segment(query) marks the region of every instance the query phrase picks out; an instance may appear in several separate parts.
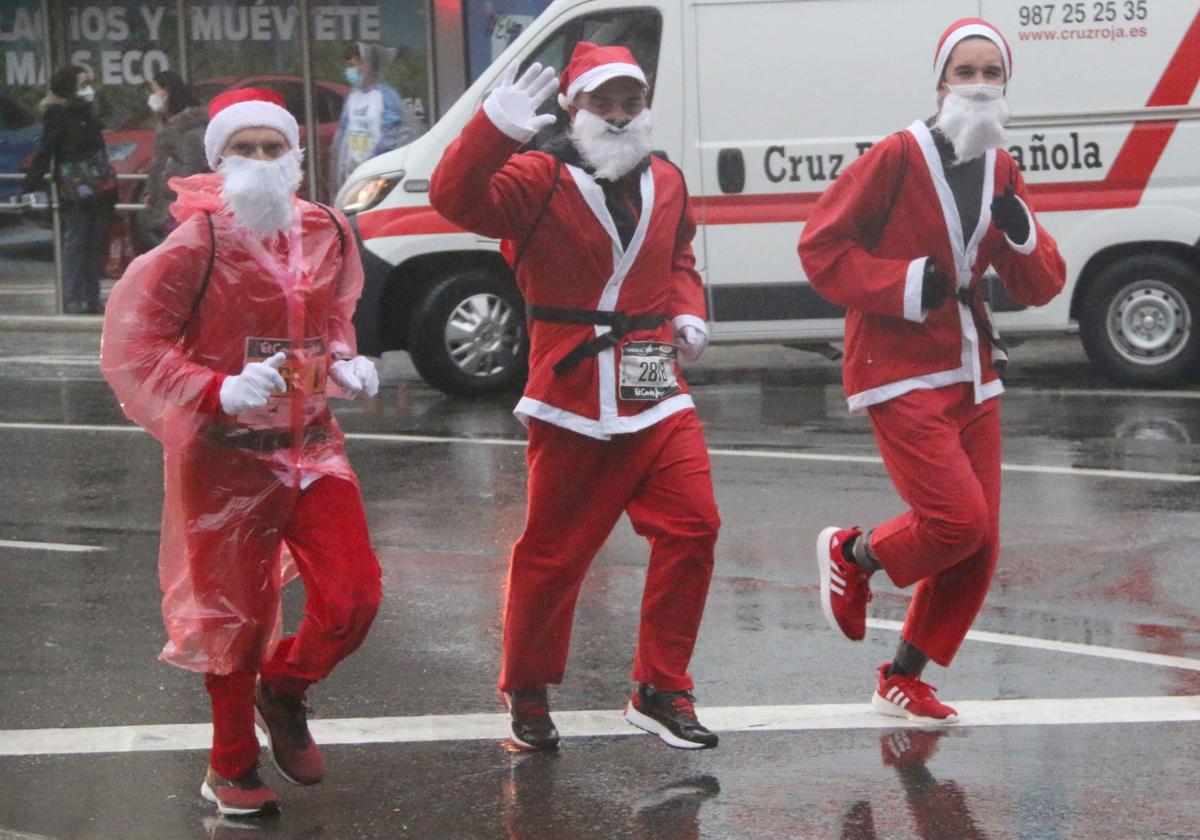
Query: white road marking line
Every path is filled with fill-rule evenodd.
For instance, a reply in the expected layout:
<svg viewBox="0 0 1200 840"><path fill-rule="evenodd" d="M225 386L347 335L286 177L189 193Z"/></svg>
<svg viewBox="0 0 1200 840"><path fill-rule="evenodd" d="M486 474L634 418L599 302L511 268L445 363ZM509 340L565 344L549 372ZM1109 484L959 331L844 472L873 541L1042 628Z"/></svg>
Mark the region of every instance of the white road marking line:
<svg viewBox="0 0 1200 840"><path fill-rule="evenodd" d="M960 719L955 728L976 726L1163 723L1200 721L1200 697L1196 696L1065 698L954 701ZM159 725L17 730L0 731L0 756L19 756L202 750L211 747L210 724ZM509 719L504 713L312 720L309 725L315 740L324 745L502 740L509 736ZM697 708L700 718L713 731L724 732L907 728L919 725L878 714L866 703ZM644 734L624 721L620 710L554 711L554 718L562 736L569 738L635 735Z"/></svg>
<svg viewBox="0 0 1200 840"><path fill-rule="evenodd" d="M1048 465L1002 463L1003 471L1049 475L1084 476L1111 479L1189 483L1200 483L1200 475L1118 470ZM742 449L727 449L715 448L709 450L710 456L753 458L838 463L857 463L882 465L882 459L876 456ZM345 434L346 439L373 442L459 444L518 447L526 447L526 440L505 438L474 438L431 435L351 432ZM70 424L2 422L0 429L47 431L140 432L138 427L130 425Z"/></svg>
<svg viewBox="0 0 1200 840"><path fill-rule="evenodd" d="M53 357L31 356L9 356L0 358L0 363L15 363L31 365L60 366L84 366L99 369L99 361L96 357L84 356L61 356Z"/></svg>
<svg viewBox="0 0 1200 840"><path fill-rule="evenodd" d="M1117 479L1190 483L1200 482L1200 476L1174 473L1160 473L1048 465L1003 463L1001 467L1003 471L1035 474L1088 476ZM882 459L877 456L849 455L816 453L779 452L767 450L709 449L710 456L724 456L824 462L858 463L883 465Z"/></svg>
<svg viewBox="0 0 1200 840"><path fill-rule="evenodd" d="M55 840L47 836L14 831L6 829L0 828L0 840Z"/></svg>
<svg viewBox="0 0 1200 840"><path fill-rule="evenodd" d="M42 542L0 539L0 548L8 548L27 549L73 553L84 553L105 551L105 547L76 544L69 544Z"/></svg>
<svg viewBox="0 0 1200 840"><path fill-rule="evenodd" d="M1191 400L1200 399L1200 391L1192 390L1180 390L1176 391L1160 390L1116 389L1050 388L1036 388L1021 387L1017 388L1006 388L1005 393L1011 395L1028 396L1105 397L1129 398L1138 400L1151 399L1178 399Z"/></svg>
<svg viewBox="0 0 1200 840"><path fill-rule="evenodd" d="M1154 665L1196 671L1200 671L1200 661L1183 657L1102 646L1042 639L1033 637L979 630L969 630L965 639L997 644L1127 661L1141 664ZM867 627L900 632L903 626L902 622L884 619L867 618Z"/></svg>

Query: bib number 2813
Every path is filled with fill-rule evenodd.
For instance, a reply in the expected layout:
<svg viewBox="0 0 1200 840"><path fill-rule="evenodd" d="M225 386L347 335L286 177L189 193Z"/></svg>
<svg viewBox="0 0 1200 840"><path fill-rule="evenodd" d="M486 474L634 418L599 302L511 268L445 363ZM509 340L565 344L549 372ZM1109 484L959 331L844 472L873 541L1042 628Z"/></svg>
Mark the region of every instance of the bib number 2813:
<svg viewBox="0 0 1200 840"><path fill-rule="evenodd" d="M670 344L658 342L643 341L626 343L621 346L619 389L619 399L630 401L659 401L680 391L675 371L676 348Z"/></svg>

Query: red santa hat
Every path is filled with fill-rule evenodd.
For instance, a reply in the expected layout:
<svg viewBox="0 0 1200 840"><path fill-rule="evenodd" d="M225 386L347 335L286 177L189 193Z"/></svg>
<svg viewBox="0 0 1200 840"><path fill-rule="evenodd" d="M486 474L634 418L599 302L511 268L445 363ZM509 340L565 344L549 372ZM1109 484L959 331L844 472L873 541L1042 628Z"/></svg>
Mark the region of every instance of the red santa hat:
<svg viewBox="0 0 1200 840"><path fill-rule="evenodd" d="M611 79L625 77L634 79L644 86L648 86L645 75L630 51L623 46L600 46L592 42L580 41L576 45L566 67L560 76L558 101L561 107L566 108L579 92L590 92Z"/></svg>
<svg viewBox="0 0 1200 840"><path fill-rule="evenodd" d="M953 23L942 35L937 46L934 63L934 75L935 89L940 86L947 62L955 46L966 38L973 37L985 37L999 48L1004 65L1006 84L1012 73L1012 55L1008 43L994 26L979 18L964 18Z"/></svg>
<svg viewBox="0 0 1200 840"><path fill-rule="evenodd" d="M209 121L204 137L206 158L211 169L216 170L221 152L232 135L243 129L260 127L274 129L283 135L293 150L299 147L299 128L296 120L286 108L282 97L274 91L262 88L240 88L224 92L214 97L209 104Z"/></svg>

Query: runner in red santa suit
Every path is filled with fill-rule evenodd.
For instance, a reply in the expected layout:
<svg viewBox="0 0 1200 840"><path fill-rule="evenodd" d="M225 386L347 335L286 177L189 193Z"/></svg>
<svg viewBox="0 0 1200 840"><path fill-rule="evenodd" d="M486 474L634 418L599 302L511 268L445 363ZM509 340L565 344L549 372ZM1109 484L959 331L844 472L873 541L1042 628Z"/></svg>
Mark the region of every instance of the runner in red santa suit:
<svg viewBox="0 0 1200 840"><path fill-rule="evenodd" d="M526 749L554 748L559 737L549 713L547 686L563 680L576 599L588 567L623 512L651 546L633 674L637 687L625 709L626 719L678 748L716 747L718 738L697 721L688 669L708 590L719 523L706 444L676 358L696 360L707 343L705 298L690 244L695 228L682 175L672 164L650 155L650 113L646 77L627 48L579 42L560 81L552 69L533 64L517 81L515 65L446 152L431 182L431 202L442 215L471 231L512 242L518 282L530 314L530 375L514 414L528 426L528 509L525 530L512 551L506 595L499 687L511 713L513 742ZM535 113L556 87L571 124L569 134L544 150L514 154L555 117Z"/></svg>
<svg viewBox="0 0 1200 840"><path fill-rule="evenodd" d="M958 717L920 677L928 659L948 667L983 603L998 555L1001 439L998 399L1003 389L998 373L1006 358L978 280L990 265L998 272L1011 299L1030 306L1045 305L1063 288L1065 268L1055 244L1037 222L1019 170L1002 146L1008 110L1004 100L1012 56L999 31L980 19L954 22L938 43L934 65L938 115L883 140L847 169L819 199L800 239L799 253L810 283L823 297L846 308L844 382L851 411L869 413L874 435L895 488L911 509L867 532L830 526L819 535L817 547L821 602L828 623L851 640L863 639L871 573L881 568L898 587L916 586L894 661L880 666L872 704L879 712L921 721L952 722Z"/></svg>
<svg viewBox="0 0 1200 840"><path fill-rule="evenodd" d="M161 245L134 261L114 289L103 326L102 369L128 416L161 441L165 452L165 495L159 563L167 641L161 657L175 665L202 673L212 702L214 734L210 765L201 792L225 814L254 814L277 809L277 798L258 776L255 719L266 730L276 765L287 780L306 785L322 780L324 763L307 730L305 692L362 643L381 599L380 570L368 537L359 486L343 450L343 437L325 399L331 394L350 397L375 394L379 381L371 361L356 354L351 317L364 280L355 244L342 215L294 197L301 178L298 126L276 93L244 88L213 98L205 142L211 173L171 181L180 198L172 209L180 224ZM297 635L278 640L282 545L286 545L304 584L307 600Z"/></svg>

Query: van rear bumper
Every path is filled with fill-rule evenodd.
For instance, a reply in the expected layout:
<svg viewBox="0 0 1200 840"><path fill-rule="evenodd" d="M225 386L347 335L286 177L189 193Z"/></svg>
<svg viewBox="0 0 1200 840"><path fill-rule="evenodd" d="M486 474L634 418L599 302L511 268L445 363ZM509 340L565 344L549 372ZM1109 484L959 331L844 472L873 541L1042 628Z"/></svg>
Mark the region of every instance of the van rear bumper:
<svg viewBox="0 0 1200 840"><path fill-rule="evenodd" d="M365 278L363 290L353 317L359 353L364 355L378 356L386 349L394 349L385 345L386 332L382 323L384 296L389 278L393 275L395 268L365 247L357 223L357 217L352 215L347 217L356 240Z"/></svg>

